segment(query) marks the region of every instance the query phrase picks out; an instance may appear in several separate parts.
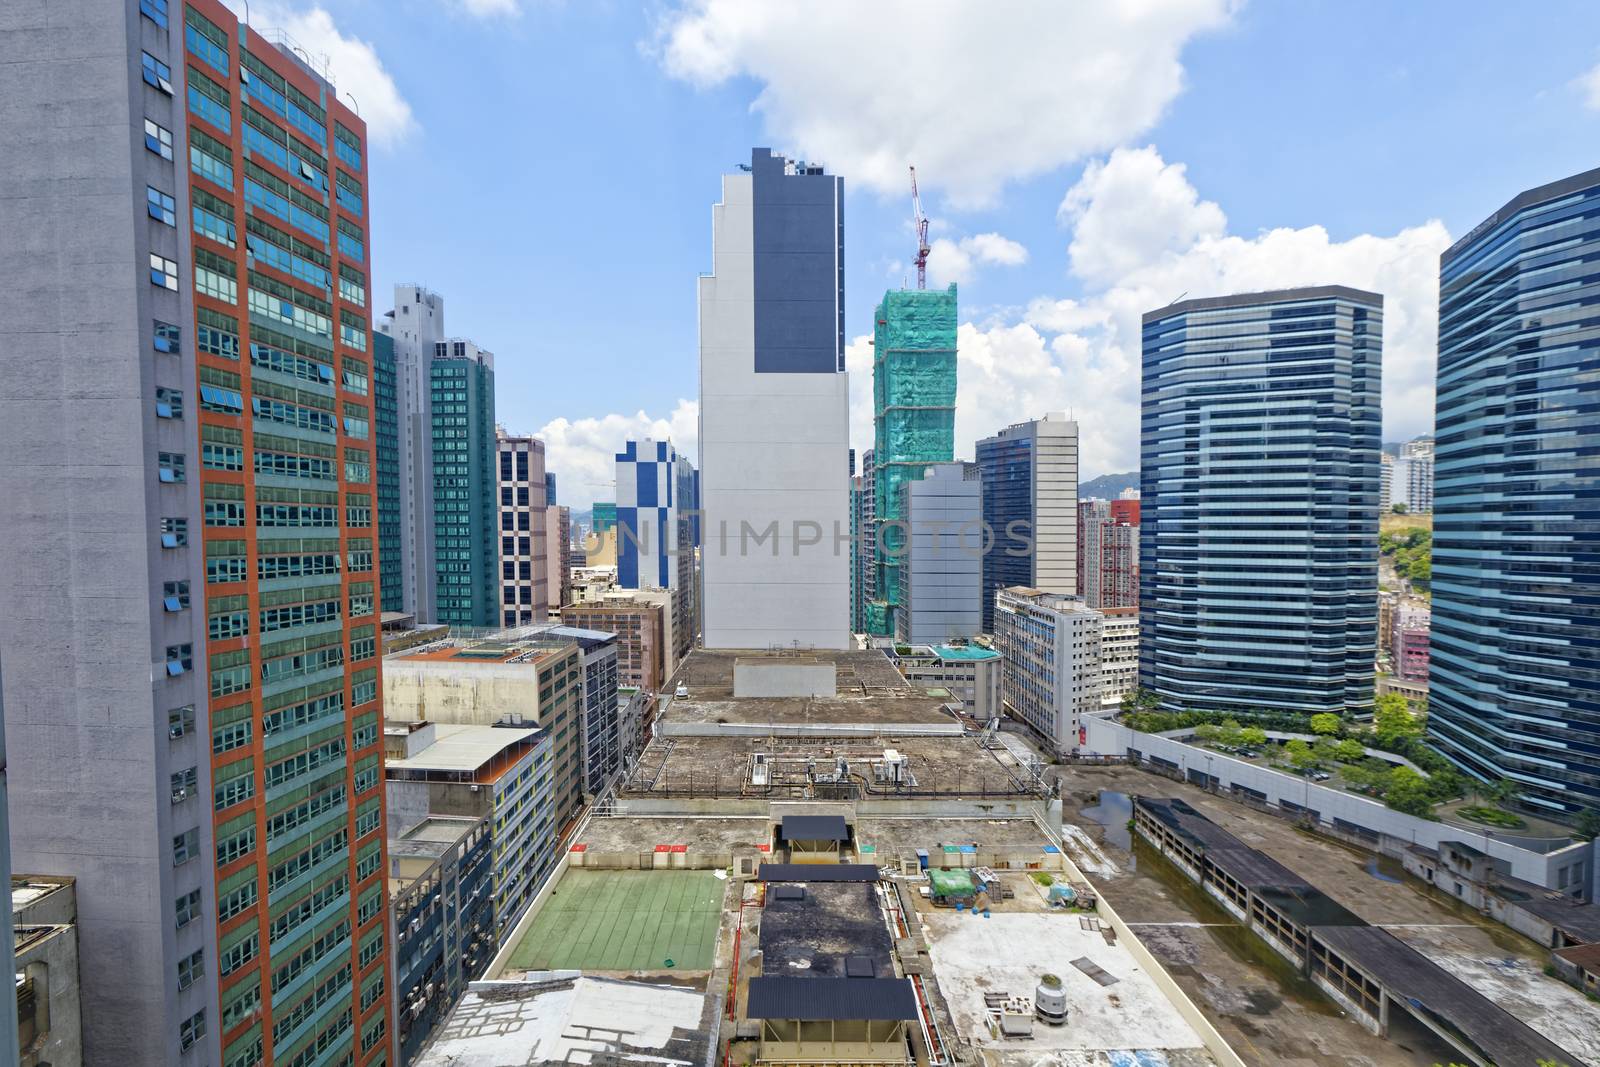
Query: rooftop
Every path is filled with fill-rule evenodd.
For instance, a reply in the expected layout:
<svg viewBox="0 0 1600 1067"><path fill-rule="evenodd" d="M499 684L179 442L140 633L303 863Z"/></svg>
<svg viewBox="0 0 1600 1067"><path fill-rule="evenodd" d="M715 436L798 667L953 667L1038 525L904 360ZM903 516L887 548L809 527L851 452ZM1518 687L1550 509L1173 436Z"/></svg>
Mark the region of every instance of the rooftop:
<svg viewBox="0 0 1600 1067"><path fill-rule="evenodd" d="M865 960L877 976L893 976L893 941L878 902L875 882L807 882L769 882L760 920L759 943L763 958L762 973L771 976L846 978L851 960Z"/></svg>
<svg viewBox="0 0 1600 1067"><path fill-rule="evenodd" d="M390 758L385 763L389 778L405 780L421 777L430 772L460 775L482 783L493 782L547 735L545 730L509 727L434 723L436 741L410 758Z"/></svg>
<svg viewBox="0 0 1600 1067"><path fill-rule="evenodd" d="M931 650L942 659L957 661L971 661L999 659L1001 654L995 650L975 645L954 646L950 645L934 645Z"/></svg>
<svg viewBox="0 0 1600 1067"><path fill-rule="evenodd" d="M607 1064L611 1067L655 1067L706 1062L716 1019L703 992L680 985L585 976L567 976L546 982L471 988L439 1027L414 1063L419 1067L493 1067L537 1063Z"/></svg>
<svg viewBox="0 0 1600 1067"><path fill-rule="evenodd" d="M746 1017L753 1019L788 1019L808 1021L835 1020L915 1020L918 1016L916 996L909 979L890 977L855 977L809 978L764 975L749 979Z"/></svg>

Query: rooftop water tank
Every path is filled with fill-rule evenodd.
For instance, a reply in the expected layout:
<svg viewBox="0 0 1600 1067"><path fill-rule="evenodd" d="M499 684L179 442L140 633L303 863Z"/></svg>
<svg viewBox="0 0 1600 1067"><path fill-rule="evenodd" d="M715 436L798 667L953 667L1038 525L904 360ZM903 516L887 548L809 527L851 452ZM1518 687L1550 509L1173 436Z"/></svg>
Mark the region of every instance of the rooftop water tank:
<svg viewBox="0 0 1600 1067"><path fill-rule="evenodd" d="M1044 974L1040 979L1036 987L1034 998L1036 1015L1042 1022L1052 1026L1064 1026L1067 1020L1067 1002L1061 979L1054 974Z"/></svg>

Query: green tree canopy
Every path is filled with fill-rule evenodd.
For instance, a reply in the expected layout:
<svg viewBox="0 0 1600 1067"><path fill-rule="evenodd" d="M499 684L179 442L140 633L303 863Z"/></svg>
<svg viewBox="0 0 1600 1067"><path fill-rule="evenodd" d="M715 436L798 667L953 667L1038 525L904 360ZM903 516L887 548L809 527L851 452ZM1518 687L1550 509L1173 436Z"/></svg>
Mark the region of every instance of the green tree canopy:
<svg viewBox="0 0 1600 1067"><path fill-rule="evenodd" d="M1320 713L1311 716L1310 723L1312 732L1321 735L1334 735L1340 732L1342 725L1342 719L1334 713Z"/></svg>

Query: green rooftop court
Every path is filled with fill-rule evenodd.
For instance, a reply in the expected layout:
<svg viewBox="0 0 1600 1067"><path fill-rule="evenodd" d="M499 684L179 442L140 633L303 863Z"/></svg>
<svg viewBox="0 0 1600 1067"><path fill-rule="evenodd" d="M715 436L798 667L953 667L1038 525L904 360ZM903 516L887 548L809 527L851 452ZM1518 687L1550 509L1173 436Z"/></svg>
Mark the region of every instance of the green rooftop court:
<svg viewBox="0 0 1600 1067"><path fill-rule="evenodd" d="M507 970L579 969L589 971L710 970L713 962L725 884L710 871L591 870L568 869L508 958Z"/></svg>

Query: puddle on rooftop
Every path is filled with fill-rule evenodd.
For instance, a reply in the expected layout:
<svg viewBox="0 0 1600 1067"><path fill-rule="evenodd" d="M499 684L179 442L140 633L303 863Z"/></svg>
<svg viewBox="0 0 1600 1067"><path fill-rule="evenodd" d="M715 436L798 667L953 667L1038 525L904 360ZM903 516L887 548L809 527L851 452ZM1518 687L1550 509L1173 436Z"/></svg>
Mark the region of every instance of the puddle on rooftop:
<svg viewBox="0 0 1600 1067"><path fill-rule="evenodd" d="M1131 853L1131 832L1129 825L1132 818L1131 798L1125 793L1102 789L1098 794L1098 802L1094 805L1081 808L1079 814L1103 827L1106 842Z"/></svg>

